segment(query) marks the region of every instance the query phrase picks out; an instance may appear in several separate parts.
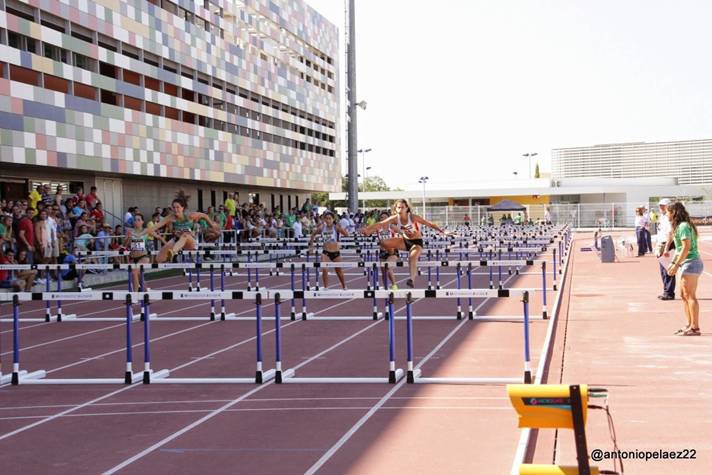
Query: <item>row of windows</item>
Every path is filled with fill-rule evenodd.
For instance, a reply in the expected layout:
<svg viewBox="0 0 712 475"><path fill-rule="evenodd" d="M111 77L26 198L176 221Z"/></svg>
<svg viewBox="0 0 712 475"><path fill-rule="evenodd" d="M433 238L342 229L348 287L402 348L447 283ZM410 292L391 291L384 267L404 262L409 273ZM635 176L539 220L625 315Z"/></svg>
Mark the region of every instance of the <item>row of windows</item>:
<svg viewBox="0 0 712 475"><path fill-rule="evenodd" d="M233 114L237 114L244 117L329 142L335 143L335 136L325 133L249 109L199 93L196 94L193 90L180 87L103 62L99 62L98 70L100 74L141 87L161 92ZM51 59L91 70L96 70L96 61L92 59L77 53L70 55L68 51L42 41L42 55ZM11 31L7 31L8 44L12 47L31 52L35 54L40 54L38 41ZM240 91L239 96L246 99L250 96ZM0 29L0 43L3 43L3 30Z"/></svg>
<svg viewBox="0 0 712 475"><path fill-rule="evenodd" d="M104 48L144 62L148 64L199 82L231 94L251 99L255 103L265 105L335 130L335 123L269 98L252 92L164 58L76 24L55 16L42 10L38 10L16 0L6 0L5 8L7 12L34 22L36 17L40 17L40 24L64 33L70 30L71 36L86 42L99 45ZM97 73L97 61L77 53L70 54L63 49L64 55L57 53L49 57ZM37 54L36 40L25 36L26 40L19 40L14 35L12 44L10 37L14 32L8 31L8 45ZM0 34L0 41L4 41L4 37ZM329 92L333 92L333 88L329 86Z"/></svg>
<svg viewBox="0 0 712 475"><path fill-rule="evenodd" d="M167 106L98 88L19 66L0 62L0 77L6 77L12 80L91 100L98 100L104 103L134 110L196 125L256 139L330 157L336 156L334 150L269 133L199 115Z"/></svg>

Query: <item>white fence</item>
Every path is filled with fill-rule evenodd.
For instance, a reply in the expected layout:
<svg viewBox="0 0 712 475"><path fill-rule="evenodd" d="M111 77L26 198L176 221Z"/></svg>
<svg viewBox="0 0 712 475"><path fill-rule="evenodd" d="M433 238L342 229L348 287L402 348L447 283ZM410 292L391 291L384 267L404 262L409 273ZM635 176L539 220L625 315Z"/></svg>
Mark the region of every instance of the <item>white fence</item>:
<svg viewBox="0 0 712 475"><path fill-rule="evenodd" d="M593 228L634 227L635 209L642 203L587 203L580 204L523 205L526 209L522 214L536 222L544 219L546 210L549 210L551 221L556 224L570 223L576 228ZM509 213L513 218L519 212L501 212L487 213L488 206L474 205L470 207L466 206L430 207L426 205L425 218L440 225L452 226L464 223L464 217L468 216L473 224L479 224L491 214L497 224L502 216ZM691 217L697 218L696 222L703 224L712 224L712 201L693 201L684 203ZM415 213L422 214L422 205L412 203ZM650 203L649 209L659 213L657 203Z"/></svg>

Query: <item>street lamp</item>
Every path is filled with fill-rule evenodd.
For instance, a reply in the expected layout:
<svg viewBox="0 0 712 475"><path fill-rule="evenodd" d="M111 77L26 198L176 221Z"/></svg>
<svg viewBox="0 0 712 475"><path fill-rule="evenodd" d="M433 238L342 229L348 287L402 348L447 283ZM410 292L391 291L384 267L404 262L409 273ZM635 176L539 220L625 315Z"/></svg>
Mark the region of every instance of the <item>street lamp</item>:
<svg viewBox="0 0 712 475"><path fill-rule="evenodd" d="M365 167L365 154L373 150L371 147L366 149L360 149L356 151L361 154L362 169L363 185L363 192L365 192L366 180L366 171L372 167ZM365 208L365 198L363 201L363 208ZM363 107L365 110L365 105ZM361 101L365 103L365 101Z"/></svg>
<svg viewBox="0 0 712 475"><path fill-rule="evenodd" d="M531 158L532 158L538 155L539 154L535 152L533 153L525 153L521 156L527 157L529 161L529 176L530 180L532 178L531 169Z"/></svg>
<svg viewBox="0 0 712 475"><path fill-rule="evenodd" d="M422 183L423 187L422 196L423 215L424 219L426 214L425 201L425 186L427 182L430 178L426 176L421 176L418 183Z"/></svg>

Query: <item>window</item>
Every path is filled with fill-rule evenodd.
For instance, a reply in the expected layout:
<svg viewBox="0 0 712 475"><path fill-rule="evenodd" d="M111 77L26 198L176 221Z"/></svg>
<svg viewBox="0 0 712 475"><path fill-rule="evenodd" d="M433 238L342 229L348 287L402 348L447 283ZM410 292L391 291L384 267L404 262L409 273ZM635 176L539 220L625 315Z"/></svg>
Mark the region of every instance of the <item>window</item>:
<svg viewBox="0 0 712 475"><path fill-rule="evenodd" d="M96 88L89 86L76 82L74 82L74 96L81 97L92 100L96 100L97 92Z"/></svg>
<svg viewBox="0 0 712 475"><path fill-rule="evenodd" d="M121 96L111 91L102 89L101 92L101 102L112 105L119 106L120 104L120 98Z"/></svg>
<svg viewBox="0 0 712 475"><path fill-rule="evenodd" d="M198 125L204 127L211 127L211 119L207 117L203 116L198 116Z"/></svg>
<svg viewBox="0 0 712 475"><path fill-rule="evenodd" d="M161 115L161 107L159 104L151 102L146 102L146 112L150 114L157 115Z"/></svg>
<svg viewBox="0 0 712 475"><path fill-rule="evenodd" d="M201 105L210 106L210 97L206 95L198 93L198 101Z"/></svg>
<svg viewBox="0 0 712 475"><path fill-rule="evenodd" d="M181 74L182 76L187 78L193 80L195 76L195 71L192 69L188 67L184 66L181 65L180 70L181 70Z"/></svg>
<svg viewBox="0 0 712 475"><path fill-rule="evenodd" d="M195 99L195 95L194 91L187 89L183 88L181 91L181 95L183 99L190 101L194 101Z"/></svg>
<svg viewBox="0 0 712 475"><path fill-rule="evenodd" d="M199 72L198 73L198 81L203 84L208 85L210 85L210 77L206 74Z"/></svg>
<svg viewBox="0 0 712 475"><path fill-rule="evenodd" d="M10 64L10 78L11 80L33 85L38 87L40 84L40 73L31 69L26 68Z"/></svg>
<svg viewBox="0 0 712 475"><path fill-rule="evenodd" d="M5 8L6 12L21 18L34 22L37 10L29 5L15 0L6 0L5 4Z"/></svg>
<svg viewBox="0 0 712 475"><path fill-rule="evenodd" d="M178 71L178 67L177 64L171 61L163 59L163 69L172 73L176 73L176 75Z"/></svg>
<svg viewBox="0 0 712 475"><path fill-rule="evenodd" d="M119 46L119 41L116 40L100 33L98 35L98 44L102 47L111 51L118 52Z"/></svg>
<svg viewBox="0 0 712 475"><path fill-rule="evenodd" d="M27 51L36 54L37 52L37 42L32 38L16 33L12 31L8 30L8 45L13 48L19 49L23 51Z"/></svg>
<svg viewBox="0 0 712 475"><path fill-rule="evenodd" d="M43 43L43 55L48 58L52 59L59 62L68 63L68 58L67 51L63 49L53 45L47 43Z"/></svg>
<svg viewBox="0 0 712 475"><path fill-rule="evenodd" d="M89 71L96 72L96 61L93 59L78 53L73 53L74 57L73 58L73 64L78 67Z"/></svg>
<svg viewBox="0 0 712 475"><path fill-rule="evenodd" d="M44 87L48 89L66 94L68 94L69 90L70 82L62 78L46 74L45 73L44 78Z"/></svg>
<svg viewBox="0 0 712 475"><path fill-rule="evenodd" d="M142 111L142 109L143 101L139 99L128 96L124 96L124 106L127 108L138 111Z"/></svg>
<svg viewBox="0 0 712 475"><path fill-rule="evenodd" d="M40 22L42 25L53 29L62 33L66 33L68 26L68 22L64 19L53 15L45 11L41 11L40 14L41 21Z"/></svg>
<svg viewBox="0 0 712 475"><path fill-rule="evenodd" d="M144 51L143 57L143 61L146 63L156 67L160 66L159 65L159 58L158 56L153 54L146 51Z"/></svg>
<svg viewBox="0 0 712 475"><path fill-rule="evenodd" d="M144 76L144 87L157 91L161 92L161 82L153 78L146 76Z"/></svg>
<svg viewBox="0 0 712 475"><path fill-rule="evenodd" d="M179 97L178 91L178 87L174 85L167 82L164 82L164 92L167 94L177 97Z"/></svg>
<svg viewBox="0 0 712 475"><path fill-rule="evenodd" d="M81 40L89 43L93 43L94 33L90 30L82 26L78 25L74 23L71 23L71 36Z"/></svg>
<svg viewBox="0 0 712 475"><path fill-rule="evenodd" d="M165 113L165 117L170 118L168 119L180 120L180 111L177 109L170 107L166 106L164 107Z"/></svg>
<svg viewBox="0 0 712 475"><path fill-rule="evenodd" d="M195 114L186 111L182 111L182 120L187 123L194 124L195 124L196 116Z"/></svg>
<svg viewBox="0 0 712 475"><path fill-rule="evenodd" d="M162 0L161 3L161 7L165 10L175 15L177 15L178 11L177 5L167 0Z"/></svg>
<svg viewBox="0 0 712 475"><path fill-rule="evenodd" d="M99 74L110 77L118 80L118 73L119 69L113 65L103 62L99 62Z"/></svg>
<svg viewBox="0 0 712 475"><path fill-rule="evenodd" d="M224 90L224 82L221 80L213 78L212 85L215 88L220 90Z"/></svg>
<svg viewBox="0 0 712 475"><path fill-rule="evenodd" d="M139 86L141 86L141 75L132 71L125 69L123 71L123 79L125 82Z"/></svg>
<svg viewBox="0 0 712 475"><path fill-rule="evenodd" d="M136 49L135 47L125 43L121 43L122 49L122 54L137 60L140 59L140 51L137 47Z"/></svg>

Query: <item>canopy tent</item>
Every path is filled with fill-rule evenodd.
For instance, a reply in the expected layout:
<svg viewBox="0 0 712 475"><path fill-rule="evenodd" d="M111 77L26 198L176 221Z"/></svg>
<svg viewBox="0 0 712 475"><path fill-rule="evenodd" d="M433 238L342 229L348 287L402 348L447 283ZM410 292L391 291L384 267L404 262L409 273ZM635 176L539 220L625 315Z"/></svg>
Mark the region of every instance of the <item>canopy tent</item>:
<svg viewBox="0 0 712 475"><path fill-rule="evenodd" d="M526 207L518 203L508 199L504 199L493 206L487 208L487 212L496 212L519 211L525 211Z"/></svg>

